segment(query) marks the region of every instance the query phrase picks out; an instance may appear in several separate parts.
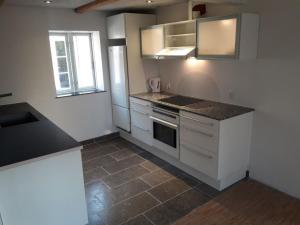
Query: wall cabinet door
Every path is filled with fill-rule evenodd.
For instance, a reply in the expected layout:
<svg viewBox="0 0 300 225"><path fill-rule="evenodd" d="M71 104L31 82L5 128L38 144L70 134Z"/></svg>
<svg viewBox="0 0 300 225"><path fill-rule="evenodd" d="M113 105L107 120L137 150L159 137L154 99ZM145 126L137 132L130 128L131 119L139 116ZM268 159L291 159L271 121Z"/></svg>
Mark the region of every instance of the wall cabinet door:
<svg viewBox="0 0 300 225"><path fill-rule="evenodd" d="M259 16L255 14L247 13L238 14L238 15L219 17L215 17L199 19L197 21L197 59L211 59L226 58L249 59L255 59L257 56L258 36L259 26Z"/></svg>
<svg viewBox="0 0 300 225"><path fill-rule="evenodd" d="M222 57L234 58L238 57L239 43L239 32L240 16L232 16L230 17L212 18L206 19L202 19L198 20L197 25L197 31L198 35L197 40L197 53L198 57Z"/></svg>
<svg viewBox="0 0 300 225"><path fill-rule="evenodd" d="M141 29L141 52L142 56L147 57L153 57L160 51L164 48L164 29L162 25L157 25L159 26L155 26L144 28L146 29Z"/></svg>
<svg viewBox="0 0 300 225"><path fill-rule="evenodd" d="M117 14L119 15L112 16L107 18L107 25L108 39L122 39L126 38L125 20L125 14Z"/></svg>

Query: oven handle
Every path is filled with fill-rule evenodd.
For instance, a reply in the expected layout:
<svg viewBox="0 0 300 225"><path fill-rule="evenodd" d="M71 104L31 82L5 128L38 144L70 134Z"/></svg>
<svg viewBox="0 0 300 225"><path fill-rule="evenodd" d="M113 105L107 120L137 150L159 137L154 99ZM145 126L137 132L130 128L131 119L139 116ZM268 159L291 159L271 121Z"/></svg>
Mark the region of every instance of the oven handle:
<svg viewBox="0 0 300 225"><path fill-rule="evenodd" d="M158 122L171 128L177 129L179 127L177 125L166 121L160 119L152 116L150 116L150 120L151 119L154 121Z"/></svg>

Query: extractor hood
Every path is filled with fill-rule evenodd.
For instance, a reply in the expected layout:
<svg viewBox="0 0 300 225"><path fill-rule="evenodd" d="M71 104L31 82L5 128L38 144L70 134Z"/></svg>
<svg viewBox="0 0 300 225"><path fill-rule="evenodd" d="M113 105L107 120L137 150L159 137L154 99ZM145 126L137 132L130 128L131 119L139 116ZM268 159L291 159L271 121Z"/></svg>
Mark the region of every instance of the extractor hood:
<svg viewBox="0 0 300 225"><path fill-rule="evenodd" d="M171 47L165 48L158 52L156 56L157 56L157 59L172 58L181 58L179 57L185 58L191 56L195 54L195 46L187 46L183 47Z"/></svg>

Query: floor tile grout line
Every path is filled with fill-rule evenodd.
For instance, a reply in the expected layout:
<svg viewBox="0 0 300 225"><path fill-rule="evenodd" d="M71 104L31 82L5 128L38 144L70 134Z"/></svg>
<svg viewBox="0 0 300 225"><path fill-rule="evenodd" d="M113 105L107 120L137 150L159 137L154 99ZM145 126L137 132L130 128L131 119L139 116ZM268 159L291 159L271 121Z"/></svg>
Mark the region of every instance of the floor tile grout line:
<svg viewBox="0 0 300 225"><path fill-rule="evenodd" d="M145 214L142 215L147 219L145 220L148 220L151 224L155 225L155 223Z"/></svg>
<svg viewBox="0 0 300 225"><path fill-rule="evenodd" d="M105 177L107 177L113 175L111 173L104 168L104 166L100 166L100 168L101 168L106 172L108 173L108 176Z"/></svg>
<svg viewBox="0 0 300 225"><path fill-rule="evenodd" d="M144 192L148 194L156 200L161 204L164 202L161 201L155 196L147 190ZM151 190L151 189L150 188L150 190Z"/></svg>

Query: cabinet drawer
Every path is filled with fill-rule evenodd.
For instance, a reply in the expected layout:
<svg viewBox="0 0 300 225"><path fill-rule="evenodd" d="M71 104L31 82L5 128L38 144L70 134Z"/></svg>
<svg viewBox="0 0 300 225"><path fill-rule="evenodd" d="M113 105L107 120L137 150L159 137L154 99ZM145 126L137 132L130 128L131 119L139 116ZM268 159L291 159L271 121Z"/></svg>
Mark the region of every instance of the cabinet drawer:
<svg viewBox="0 0 300 225"><path fill-rule="evenodd" d="M219 128L219 121L205 117L192 113L187 112L183 111L180 111L180 116L181 122L186 123L197 125L198 127L216 131L218 132Z"/></svg>
<svg viewBox="0 0 300 225"><path fill-rule="evenodd" d="M211 130L206 129L198 127L195 125L180 124L180 140L198 147L206 149L207 151L218 152L218 133Z"/></svg>
<svg viewBox="0 0 300 225"><path fill-rule="evenodd" d="M131 109L136 111L141 112L148 113L148 115L151 111L151 103L147 101L145 101L138 99L134 98L130 98L130 105Z"/></svg>
<svg viewBox="0 0 300 225"><path fill-rule="evenodd" d="M149 117L149 114L143 112L139 112L132 109L131 110L131 120L132 126L134 126L139 128L147 132L150 132L151 130L151 121Z"/></svg>
<svg viewBox="0 0 300 225"><path fill-rule="evenodd" d="M149 145L152 146L152 133L151 131L147 131L133 124L132 125L132 136L140 141Z"/></svg>
<svg viewBox="0 0 300 225"><path fill-rule="evenodd" d="M217 178L218 159L217 159L216 155L211 152L209 152L196 146L191 145L184 142L181 142L180 147L180 161L191 167L196 170L201 172L211 177L216 178Z"/></svg>

